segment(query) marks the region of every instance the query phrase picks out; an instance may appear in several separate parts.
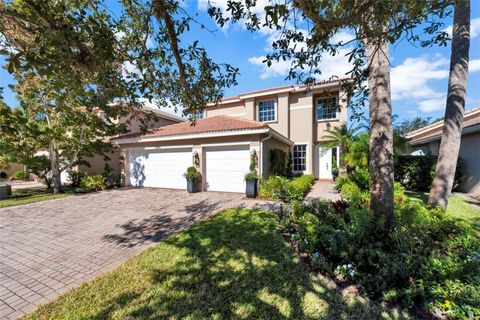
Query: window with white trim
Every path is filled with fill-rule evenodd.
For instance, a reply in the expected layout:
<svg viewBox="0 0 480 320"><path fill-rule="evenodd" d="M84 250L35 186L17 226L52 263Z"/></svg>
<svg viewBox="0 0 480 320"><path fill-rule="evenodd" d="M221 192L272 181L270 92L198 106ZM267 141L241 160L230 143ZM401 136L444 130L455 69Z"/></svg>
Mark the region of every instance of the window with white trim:
<svg viewBox="0 0 480 320"><path fill-rule="evenodd" d="M307 145L295 145L293 149L293 159L292 157L293 164L293 171L298 172L307 170L306 169L306 161Z"/></svg>
<svg viewBox="0 0 480 320"><path fill-rule="evenodd" d="M269 122L276 121L276 112L275 101L271 100L273 101L262 101L258 103L258 120L261 122Z"/></svg>
<svg viewBox="0 0 480 320"><path fill-rule="evenodd" d="M337 99L336 97L333 97L329 98L321 98L317 99L316 112L317 116L317 120L322 120L335 119L337 118L338 104Z"/></svg>
<svg viewBox="0 0 480 320"><path fill-rule="evenodd" d="M194 113L192 117L194 119L203 119L205 116L205 111L198 111Z"/></svg>

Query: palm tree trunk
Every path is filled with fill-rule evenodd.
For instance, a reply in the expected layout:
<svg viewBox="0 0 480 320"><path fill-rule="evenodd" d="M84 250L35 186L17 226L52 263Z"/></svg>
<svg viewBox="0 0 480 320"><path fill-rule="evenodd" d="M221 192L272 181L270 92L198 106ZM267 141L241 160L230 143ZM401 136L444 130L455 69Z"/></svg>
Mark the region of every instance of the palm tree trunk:
<svg viewBox="0 0 480 320"><path fill-rule="evenodd" d="M371 177L370 197L371 196L370 208L375 215L380 226L390 229L394 224L394 205L393 201L394 189L394 170L392 117L390 83L389 49L386 40L380 40L377 42L371 42L367 40L365 44L369 67L369 75L368 79L369 91L370 142L369 170Z"/></svg>
<svg viewBox="0 0 480 320"><path fill-rule="evenodd" d="M449 81L444 123L435 175L429 195L428 204L433 207L440 207L446 210L448 203L448 198L451 192L454 180L455 172L460 146L464 112L468 71L470 38L470 0L456 0L455 3L452 39Z"/></svg>

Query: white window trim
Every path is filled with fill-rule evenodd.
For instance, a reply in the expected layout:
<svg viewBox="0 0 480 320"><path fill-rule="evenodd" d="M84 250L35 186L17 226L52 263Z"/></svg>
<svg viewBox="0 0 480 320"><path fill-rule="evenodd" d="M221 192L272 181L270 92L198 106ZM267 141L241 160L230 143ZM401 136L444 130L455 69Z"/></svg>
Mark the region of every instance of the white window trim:
<svg viewBox="0 0 480 320"><path fill-rule="evenodd" d="M200 113L202 113L202 118L196 118L194 113L193 115L192 114L192 119L198 120L205 119L206 117L206 110L204 110ZM195 112L195 113L199 113L200 112Z"/></svg>
<svg viewBox="0 0 480 320"><path fill-rule="evenodd" d="M277 99L273 98L269 99L265 99L259 100L256 102L256 115L257 121L264 123L274 123L278 122L278 106ZM261 102L270 102L273 101L274 103L274 105L275 119L270 121L261 121L259 117L260 112L259 107Z"/></svg>
<svg viewBox="0 0 480 320"><path fill-rule="evenodd" d="M314 107L315 111L315 117L317 122L322 122L339 121L339 110L336 111L336 115L335 118L323 119L318 119L318 101L322 99L327 99L334 98L336 99L337 107L338 108L340 108L339 104L339 100L338 96L337 96L331 95L333 96L324 96L315 98L315 103Z"/></svg>
<svg viewBox="0 0 480 320"><path fill-rule="evenodd" d="M310 142L295 142L295 144L291 147L292 157L292 172L295 173L304 173L309 172L309 168L310 160L309 162L310 152ZM305 145L306 147L306 156L305 154L306 159L305 166L305 170L299 170L301 171L294 170L293 160L293 156L294 148L295 145Z"/></svg>

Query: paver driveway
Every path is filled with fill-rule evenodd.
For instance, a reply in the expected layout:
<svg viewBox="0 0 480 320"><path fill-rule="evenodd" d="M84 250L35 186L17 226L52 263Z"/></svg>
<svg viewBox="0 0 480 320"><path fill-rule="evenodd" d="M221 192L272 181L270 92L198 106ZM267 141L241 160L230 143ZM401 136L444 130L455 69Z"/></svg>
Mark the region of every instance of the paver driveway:
<svg viewBox="0 0 480 320"><path fill-rule="evenodd" d="M123 262L148 246L199 221L224 208L239 207L253 207L274 209L277 204L269 202L243 199L243 194L206 192L191 194L179 190L151 189L128 189L107 191L99 193L76 196L13 207L0 209L0 319L16 318L34 309L38 305L53 299L65 292Z"/></svg>

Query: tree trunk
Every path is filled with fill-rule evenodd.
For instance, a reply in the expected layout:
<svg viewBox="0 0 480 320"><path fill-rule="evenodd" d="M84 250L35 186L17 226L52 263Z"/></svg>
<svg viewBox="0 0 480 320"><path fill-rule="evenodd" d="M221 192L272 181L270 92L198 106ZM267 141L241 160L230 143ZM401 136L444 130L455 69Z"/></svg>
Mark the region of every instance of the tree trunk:
<svg viewBox="0 0 480 320"><path fill-rule="evenodd" d="M51 164L52 175L53 187L53 193L56 194L62 192L61 179L61 172L59 168L56 151L54 147L54 143L50 141L49 148L49 157Z"/></svg>
<svg viewBox="0 0 480 320"><path fill-rule="evenodd" d="M448 91L443 130L439 152L439 156L436 168L435 175L429 195L428 204L433 207L440 207L446 211L448 204L448 198L451 192L454 180L456 166L460 147L465 103L469 58L470 34L470 0L456 0L455 2L450 67Z"/></svg>
<svg viewBox="0 0 480 320"><path fill-rule="evenodd" d="M386 41L382 40L377 43L375 42L366 41L366 49L369 65L369 74L368 78L369 92L370 141L370 147L369 168L371 179L370 195L371 197L370 208L375 215L379 225L388 229L392 228L394 224L394 170L392 117L390 83L389 47Z"/></svg>

